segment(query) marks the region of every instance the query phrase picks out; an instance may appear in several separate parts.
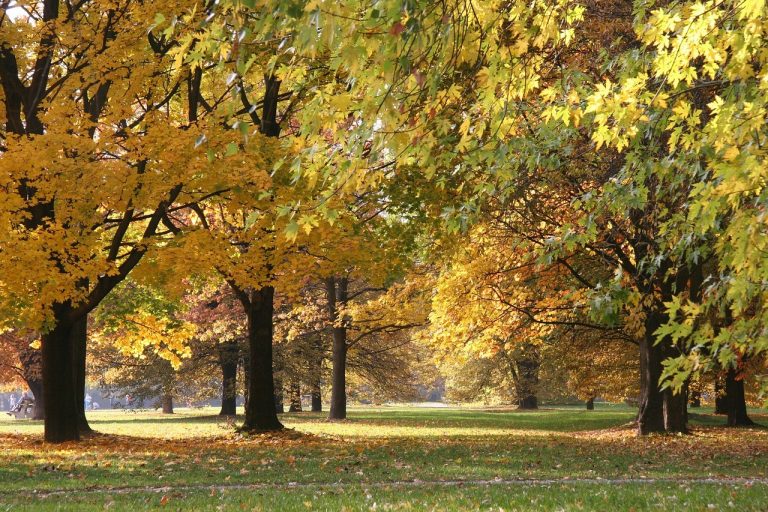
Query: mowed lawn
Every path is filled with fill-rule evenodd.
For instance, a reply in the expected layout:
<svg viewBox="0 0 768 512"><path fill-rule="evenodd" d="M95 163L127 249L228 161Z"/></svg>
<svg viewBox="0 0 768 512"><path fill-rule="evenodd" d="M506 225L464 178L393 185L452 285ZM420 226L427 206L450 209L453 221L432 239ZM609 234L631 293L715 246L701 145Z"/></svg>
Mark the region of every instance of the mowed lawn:
<svg viewBox="0 0 768 512"><path fill-rule="evenodd" d="M216 417L214 409L180 410L172 416L149 411L98 411L88 415L92 425L101 434L77 443L49 445L42 442L40 422L13 420L3 413L0 423L0 510L441 510L768 510L768 429L729 429L721 426L724 420L705 409L692 416L693 435L636 437L629 424L635 412L628 407L599 404L595 411L564 407L543 409L537 412L417 407L351 408L347 422L327 422L321 413L284 414L283 421L292 430L280 435L241 436L234 432L233 423ZM752 411L754 419L768 426L766 411Z"/></svg>

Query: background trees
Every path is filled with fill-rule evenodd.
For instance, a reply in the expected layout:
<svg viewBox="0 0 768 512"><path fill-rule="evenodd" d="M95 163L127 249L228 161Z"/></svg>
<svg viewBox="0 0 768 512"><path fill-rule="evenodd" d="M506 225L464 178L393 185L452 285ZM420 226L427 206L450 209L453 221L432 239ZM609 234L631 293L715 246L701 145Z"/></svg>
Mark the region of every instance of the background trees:
<svg viewBox="0 0 768 512"><path fill-rule="evenodd" d="M722 376L732 424L747 423L742 377L765 369L765 238L763 231L765 148L764 6L759 2L686 2L655 8L618 2L431 2L410 0L265 2L50 2L24 2L25 14L11 17L7 2L2 9L0 63L3 109L0 187L0 310L9 329L41 332L48 441L74 440L88 426L81 408L89 316L136 268L192 286L186 279L204 279L209 299L188 305L187 319L208 327L194 343L215 340L226 414L232 414L238 362L243 362L247 399L245 430L280 429L274 399L287 386L295 403L303 384L319 396L330 357L331 419L345 418L347 366L358 365L357 376L381 381L382 367L405 378L420 342L453 374L448 387L507 388L520 407L535 407L545 377L587 400L598 395L620 397L634 393L629 369L638 368L639 433L687 431L686 396L692 377ZM193 334L174 338L168 325L158 326L149 295L137 311L106 305L98 328L139 358L149 350L178 365ZM128 341L136 330L109 326L110 317L146 326L138 346ZM429 316L429 325L418 337L410 336ZM177 311L161 313L183 323Z"/></svg>

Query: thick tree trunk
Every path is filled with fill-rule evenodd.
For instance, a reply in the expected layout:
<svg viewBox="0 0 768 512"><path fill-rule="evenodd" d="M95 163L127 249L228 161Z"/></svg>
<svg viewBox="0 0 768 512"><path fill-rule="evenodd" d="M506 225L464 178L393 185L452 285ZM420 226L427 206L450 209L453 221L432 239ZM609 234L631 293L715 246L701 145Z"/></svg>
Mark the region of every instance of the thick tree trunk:
<svg viewBox="0 0 768 512"><path fill-rule="evenodd" d="M174 414L173 395L167 393L162 396L162 414Z"/></svg>
<svg viewBox="0 0 768 512"><path fill-rule="evenodd" d="M237 376L239 353L238 343L234 342L230 342L219 345L219 359L222 376L222 388L221 409L218 415L225 416L236 415L237 385Z"/></svg>
<svg viewBox="0 0 768 512"><path fill-rule="evenodd" d="M248 390L248 402L245 414L245 422L242 429L248 431L262 431L281 430L283 426L278 419L274 403L275 389L272 368L274 291L273 287L264 287L258 290L252 290L248 292L249 299L244 306L247 312L248 322L249 357L250 363Z"/></svg>
<svg viewBox="0 0 768 512"><path fill-rule="evenodd" d="M82 435L93 432L87 420L85 412L86 363L87 347L87 315L73 324L72 333L73 367L75 375L75 387L77 395L78 419L78 427Z"/></svg>
<svg viewBox="0 0 768 512"><path fill-rule="evenodd" d="M54 443L79 440L79 410L77 402L78 396L75 384L75 373L73 369L74 352L72 344L74 326L69 318L72 309L67 305L55 304L53 310L55 323L55 327L42 336L43 390L43 395L45 411L45 440Z"/></svg>
<svg viewBox="0 0 768 512"><path fill-rule="evenodd" d="M302 412L301 393L301 388L298 382L295 381L291 383L290 390L290 399L289 412Z"/></svg>
<svg viewBox="0 0 768 512"><path fill-rule="evenodd" d="M322 402L321 389L318 383L313 389L311 395L311 412L322 412Z"/></svg>
<svg viewBox="0 0 768 512"><path fill-rule="evenodd" d="M727 425L732 427L747 426L755 425L748 415L745 397L744 383L743 379L739 378L735 369L730 368L726 375L726 387Z"/></svg>
<svg viewBox="0 0 768 512"><path fill-rule="evenodd" d="M594 397L590 397L586 402L586 409L589 410L594 410L595 407L594 402Z"/></svg>
<svg viewBox="0 0 768 512"><path fill-rule="evenodd" d="M664 428L666 432L673 433L685 433L688 431L687 426L687 398L685 393L681 391L675 395L672 390L668 388L663 391Z"/></svg>
<svg viewBox="0 0 768 512"><path fill-rule="evenodd" d="M637 421L639 434L643 435L651 433L665 432L664 409L664 402L663 395L659 388L659 381L662 371L662 363L663 357L661 347L655 345L655 332L661 324L661 319L657 312L646 310L645 333L639 344L640 356L640 386L641 384L639 411Z"/></svg>

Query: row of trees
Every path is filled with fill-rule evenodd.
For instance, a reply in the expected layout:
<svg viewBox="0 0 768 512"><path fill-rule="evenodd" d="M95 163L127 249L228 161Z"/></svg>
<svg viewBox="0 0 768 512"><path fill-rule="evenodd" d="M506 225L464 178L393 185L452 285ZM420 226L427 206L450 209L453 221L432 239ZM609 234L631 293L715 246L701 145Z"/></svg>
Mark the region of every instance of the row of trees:
<svg viewBox="0 0 768 512"><path fill-rule="evenodd" d="M420 339L447 357L499 356L507 361L521 404L532 405L537 361L576 342L579 355L621 374L639 349L639 432L686 431L686 390L700 374L724 373L730 401L742 409L745 371L764 368L765 196L765 7L762 2L684 2L655 6L611 0L526 2L453 0L438 2L406 0L156 2L43 0L0 3L0 80L4 107L0 175L0 305L6 329L42 332L42 377L47 441L75 440L87 426L82 408L89 318L130 275L164 289L188 285L190 278L225 284L242 309L239 325L248 344L246 429L277 429L273 359L276 317L284 304L312 305L312 283L322 283L333 348L331 416L344 417L347 352L371 335L395 335L431 320ZM610 393L584 373L572 372L590 396ZM348 304L356 296L367 299L361 307Z"/></svg>

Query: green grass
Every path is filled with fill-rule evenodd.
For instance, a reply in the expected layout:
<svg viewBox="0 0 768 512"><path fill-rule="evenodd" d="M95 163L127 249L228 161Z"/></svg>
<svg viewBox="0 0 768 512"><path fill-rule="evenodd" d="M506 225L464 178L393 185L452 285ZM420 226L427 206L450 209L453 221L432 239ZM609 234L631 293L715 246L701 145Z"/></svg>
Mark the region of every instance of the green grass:
<svg viewBox="0 0 768 512"><path fill-rule="evenodd" d="M41 441L42 425L36 422L0 418L0 442L4 446L0 463L0 510L91 510L163 507L173 509L300 509L369 509L375 501L378 509L461 510L480 508L527 509L623 509L706 509L708 505L746 511L753 503L768 503L768 484L698 483L687 480L705 478L768 478L768 429L723 429L721 417L714 417L706 409L692 417L694 435L637 437L627 425L635 414L629 407L601 405L595 412L569 407L528 412L465 409L389 408L352 408L348 422L327 422L322 414L285 414L282 421L296 432L283 436L238 436L233 431L233 425L214 416L214 410L180 410L172 416L152 412L96 411L89 416L93 428L104 434L77 444L47 445ZM633 479L629 483L606 485L566 480ZM754 419L768 425L768 417L753 410ZM435 485L445 480L468 482L464 484ZM654 483L641 483L640 479L663 479ZM478 481L498 481L489 485L477 485ZM509 480L528 480L524 485Z"/></svg>

